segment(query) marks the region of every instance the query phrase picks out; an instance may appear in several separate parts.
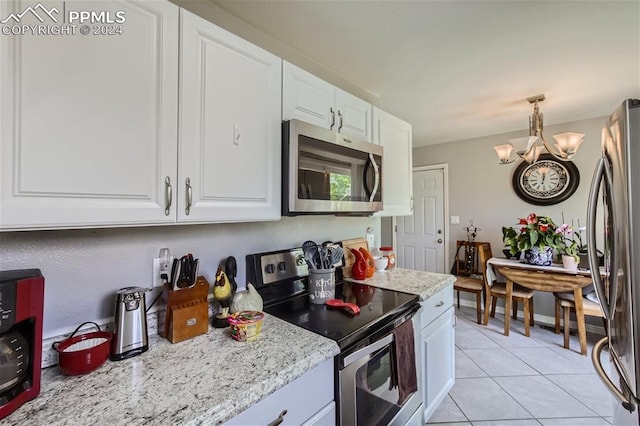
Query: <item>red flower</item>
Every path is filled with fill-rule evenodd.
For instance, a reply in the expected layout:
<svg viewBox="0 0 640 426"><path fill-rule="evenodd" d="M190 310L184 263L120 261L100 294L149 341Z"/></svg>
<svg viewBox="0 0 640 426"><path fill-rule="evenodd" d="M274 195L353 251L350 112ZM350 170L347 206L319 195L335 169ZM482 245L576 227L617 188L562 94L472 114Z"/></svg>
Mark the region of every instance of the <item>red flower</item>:
<svg viewBox="0 0 640 426"><path fill-rule="evenodd" d="M549 225L545 224L541 224L540 223L539 228L541 232L545 232L549 229Z"/></svg>
<svg viewBox="0 0 640 426"><path fill-rule="evenodd" d="M535 213L531 213L527 218L526 220L528 224L532 224L538 222L537 217Z"/></svg>

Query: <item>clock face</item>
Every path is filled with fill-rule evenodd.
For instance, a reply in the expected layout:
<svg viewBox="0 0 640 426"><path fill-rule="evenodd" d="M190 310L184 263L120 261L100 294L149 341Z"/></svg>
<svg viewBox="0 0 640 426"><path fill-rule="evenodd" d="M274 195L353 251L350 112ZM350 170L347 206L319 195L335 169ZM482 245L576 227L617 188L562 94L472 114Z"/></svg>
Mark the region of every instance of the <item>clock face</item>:
<svg viewBox="0 0 640 426"><path fill-rule="evenodd" d="M529 203L539 205L549 205L558 203L567 199L574 193L578 186L579 182L579 171L573 162L569 161L561 161L556 159L549 154L543 154L535 164L529 164L524 161L515 169L512 181L514 190L520 198Z"/></svg>

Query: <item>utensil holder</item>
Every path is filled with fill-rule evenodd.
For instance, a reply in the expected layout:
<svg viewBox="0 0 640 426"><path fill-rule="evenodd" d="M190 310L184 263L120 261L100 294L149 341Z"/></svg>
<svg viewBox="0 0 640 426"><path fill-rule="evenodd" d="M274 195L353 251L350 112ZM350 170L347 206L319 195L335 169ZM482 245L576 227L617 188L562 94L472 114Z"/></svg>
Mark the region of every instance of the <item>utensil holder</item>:
<svg viewBox="0 0 640 426"><path fill-rule="evenodd" d="M165 283L166 297L166 310L164 328L164 337L173 343L183 341L196 336L207 333L208 329L208 303L207 298L209 290L209 282L202 276L198 276L196 283L193 287L176 290L171 289L169 285Z"/></svg>
<svg viewBox="0 0 640 426"><path fill-rule="evenodd" d="M324 304L326 301L335 297L335 268L331 268L329 269L310 269L308 277L309 283L309 297L311 302L315 304Z"/></svg>

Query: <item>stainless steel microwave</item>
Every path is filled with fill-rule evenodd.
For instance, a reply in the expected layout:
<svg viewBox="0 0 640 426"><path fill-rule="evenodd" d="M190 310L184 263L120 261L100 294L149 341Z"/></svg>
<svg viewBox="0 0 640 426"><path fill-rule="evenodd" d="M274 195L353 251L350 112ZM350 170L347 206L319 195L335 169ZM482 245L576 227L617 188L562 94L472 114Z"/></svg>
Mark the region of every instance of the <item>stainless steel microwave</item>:
<svg viewBox="0 0 640 426"><path fill-rule="evenodd" d="M297 120L289 120L282 123L283 147L283 163L282 216L291 216L309 214L370 215L383 209L382 196L382 160L383 150L381 146L347 137L339 133Z"/></svg>

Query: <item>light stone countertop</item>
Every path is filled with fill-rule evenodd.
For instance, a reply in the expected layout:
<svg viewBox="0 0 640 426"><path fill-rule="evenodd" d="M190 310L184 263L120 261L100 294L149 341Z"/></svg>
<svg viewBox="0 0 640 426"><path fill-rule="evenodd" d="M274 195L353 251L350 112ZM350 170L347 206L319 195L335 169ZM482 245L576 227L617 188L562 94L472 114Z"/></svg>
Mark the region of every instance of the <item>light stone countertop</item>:
<svg viewBox="0 0 640 426"><path fill-rule="evenodd" d="M355 280L348 277L347 281L361 283L377 287L385 288L419 295L421 301L425 300L442 289L454 283L457 278L452 275L412 270L395 267L393 269L375 273L373 277L362 280Z"/></svg>
<svg viewBox="0 0 640 426"><path fill-rule="evenodd" d="M236 342L229 337L228 330L210 328L207 334L174 344L156 335L149 337L149 350L140 356L117 362L108 361L98 369L86 375L70 377L62 375L57 367L51 367L43 370L41 394L0 422L0 425L148 425L186 425L219 424L232 418L257 402L298 378L317 365L339 353L336 342L266 314L259 339L249 343ZM424 301L456 280L452 275L409 270L396 267L391 271L377 272L373 277L363 281L349 280L374 286L416 294Z"/></svg>
<svg viewBox="0 0 640 426"><path fill-rule="evenodd" d="M95 371L82 376L63 376L57 366L43 370L41 393L37 398L25 404L0 423L4 425L181 425L218 424L232 418L266 396L298 378L317 365L339 353L336 342L288 323L266 313L259 340L252 342L236 342L228 334L228 330L210 328L209 333L175 344L157 335L150 336L149 351L127 360L115 362L108 361Z"/></svg>

